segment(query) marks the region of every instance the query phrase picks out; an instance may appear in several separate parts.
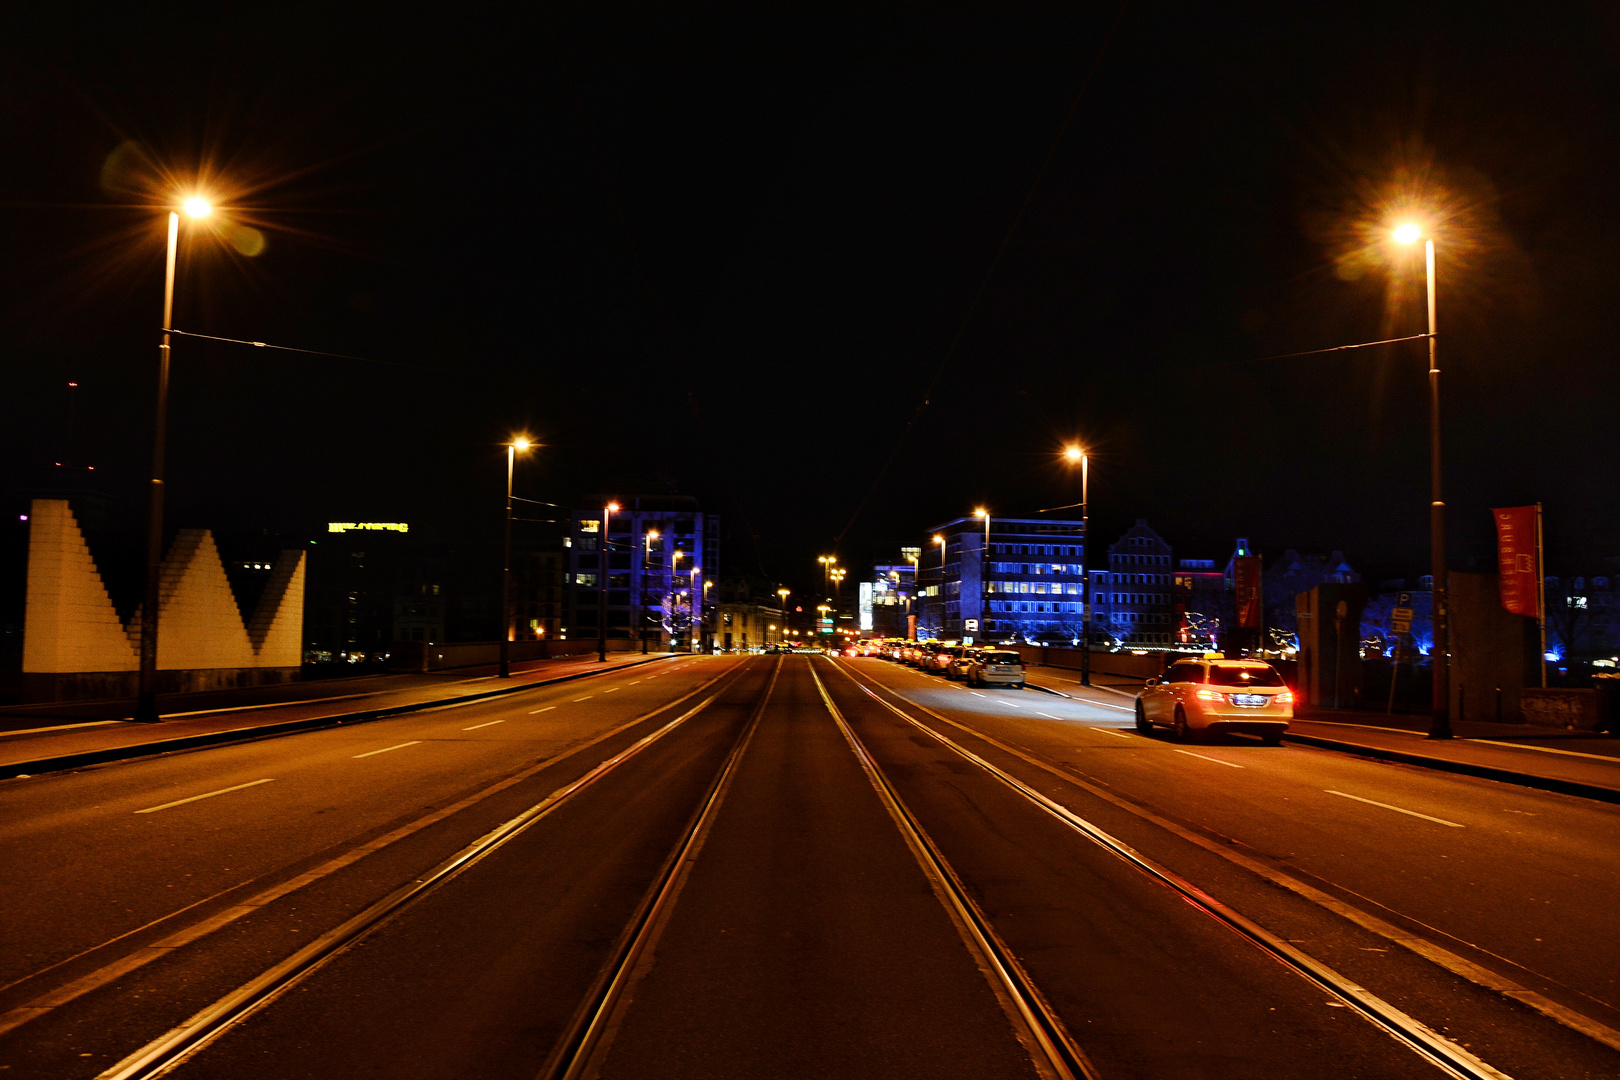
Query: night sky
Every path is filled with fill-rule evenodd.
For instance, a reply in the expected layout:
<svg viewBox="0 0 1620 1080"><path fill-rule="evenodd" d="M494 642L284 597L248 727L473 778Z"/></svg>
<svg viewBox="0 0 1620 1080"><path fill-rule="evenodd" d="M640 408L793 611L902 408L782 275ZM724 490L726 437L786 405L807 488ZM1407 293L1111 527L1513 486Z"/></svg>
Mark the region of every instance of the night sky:
<svg viewBox="0 0 1620 1080"><path fill-rule="evenodd" d="M525 428L547 445L518 471L517 493L540 500L680 490L725 515L724 568L811 587L821 552L860 568L978 504L1016 516L1079 498L1055 451L1073 437L1093 448L1093 532L1105 543L1143 516L1184 555L1224 559L1239 535L1266 552L1341 550L1373 579L1427 571L1426 362L1421 343L1275 362L1257 357L1422 332L1422 258L1376 239L1406 208L1426 208L1436 236L1453 564L1491 564L1489 506L1546 503L1550 571L1590 572L1619 551L1615 354L1620 344L1620 19L1612 5L1186 4L587 5L535 6L58 5L0 15L0 285L0 486L12 504L83 464L140 530L159 324L166 184L202 175L227 211L182 244L176 327L360 357L366 362L183 340L174 349L169 525L301 532L327 520L403 520L441 535L492 536L500 523L505 438Z"/></svg>

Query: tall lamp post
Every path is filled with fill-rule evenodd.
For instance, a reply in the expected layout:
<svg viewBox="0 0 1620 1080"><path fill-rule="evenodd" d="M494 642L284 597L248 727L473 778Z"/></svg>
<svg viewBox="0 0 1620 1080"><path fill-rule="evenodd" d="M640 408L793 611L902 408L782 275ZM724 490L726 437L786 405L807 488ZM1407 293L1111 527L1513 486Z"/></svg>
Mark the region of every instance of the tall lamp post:
<svg viewBox="0 0 1620 1080"><path fill-rule="evenodd" d="M991 518L989 511L983 507L974 509L974 516L984 519L984 538L981 556L981 601L980 624L986 638L988 637L990 536Z"/></svg>
<svg viewBox="0 0 1620 1080"><path fill-rule="evenodd" d="M787 623L787 599L792 591L785 587L780 587L777 591L781 605L782 617L782 632L780 640L788 636Z"/></svg>
<svg viewBox="0 0 1620 1080"><path fill-rule="evenodd" d="M599 662L606 662L607 599L607 586L610 557L610 515L620 509L616 502L608 502L603 508L601 552L599 574L599 616L598 620Z"/></svg>
<svg viewBox="0 0 1620 1080"><path fill-rule="evenodd" d="M510 678L510 644L514 635L513 624L511 579L511 532L513 516L513 479L515 454L526 453L533 444L527 437L519 436L507 444L506 494L501 595L502 599L502 626L500 644L499 678Z"/></svg>
<svg viewBox="0 0 1620 1080"><path fill-rule="evenodd" d="M939 576L940 584L940 588L943 589L944 567L946 556L946 540L942 535L936 534L932 537L932 543L939 547L940 553ZM942 628L943 620L941 620L941 630ZM925 606L919 603L919 607ZM919 593L921 596L921 591L919 588Z"/></svg>
<svg viewBox="0 0 1620 1080"><path fill-rule="evenodd" d="M1449 713L1449 625L1445 520L1445 507L1442 490L1440 375L1437 358L1436 273L1434 239L1424 237L1422 226L1405 222L1394 229L1394 239L1401 244L1411 244L1423 238L1427 287L1429 412L1431 501L1430 506L1433 642L1431 653L1433 678L1432 717L1428 738L1445 739L1453 737Z"/></svg>
<svg viewBox="0 0 1620 1080"><path fill-rule="evenodd" d="M1082 495L1080 506L1082 513L1081 562L1082 578L1082 652L1081 685L1090 686L1091 624L1091 580L1088 565L1089 525L1089 457L1078 445L1070 444L1064 451L1065 459L1071 463L1078 461L1081 467Z"/></svg>
<svg viewBox="0 0 1620 1080"><path fill-rule="evenodd" d="M162 328L155 413L152 472L149 493L146 580L142 611L137 702L134 719L139 722L158 722L157 693L158 634L164 513L166 418L171 346L172 314L180 213L172 210L168 217ZM211 205L199 196L184 200L183 211L191 218L206 218L212 211Z"/></svg>
<svg viewBox="0 0 1620 1080"><path fill-rule="evenodd" d="M649 529L645 535L644 552L640 586L637 597L637 625L643 647L642 651L643 655L648 655L648 647L645 606L645 593L649 569L652 542L660 537L660 533L655 529Z"/></svg>
<svg viewBox="0 0 1620 1080"><path fill-rule="evenodd" d="M671 557L671 566L669 590L670 602L671 607L674 608L677 602L676 579L679 572L678 565L681 558L685 553L677 547L673 551ZM672 628L671 652L675 652L678 636L674 631L673 614L672 610Z"/></svg>

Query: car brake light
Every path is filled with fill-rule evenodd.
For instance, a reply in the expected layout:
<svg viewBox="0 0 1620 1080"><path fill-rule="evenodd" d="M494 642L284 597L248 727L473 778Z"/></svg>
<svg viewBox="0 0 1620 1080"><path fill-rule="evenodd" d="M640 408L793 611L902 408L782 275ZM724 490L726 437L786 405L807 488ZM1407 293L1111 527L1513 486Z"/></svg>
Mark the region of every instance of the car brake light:
<svg viewBox="0 0 1620 1080"><path fill-rule="evenodd" d="M1198 690L1195 695L1197 699L1208 701L1216 701L1221 699L1223 695L1213 691L1205 690Z"/></svg>
<svg viewBox="0 0 1620 1080"><path fill-rule="evenodd" d="M1275 702L1278 704L1293 704L1294 700L1293 694L1289 691L1285 690L1275 696Z"/></svg>

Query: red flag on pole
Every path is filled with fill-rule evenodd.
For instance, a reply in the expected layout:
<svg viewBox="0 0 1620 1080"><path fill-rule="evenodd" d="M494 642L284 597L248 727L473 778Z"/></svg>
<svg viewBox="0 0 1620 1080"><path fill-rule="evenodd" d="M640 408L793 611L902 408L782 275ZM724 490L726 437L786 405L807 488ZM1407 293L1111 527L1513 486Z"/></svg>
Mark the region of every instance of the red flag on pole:
<svg viewBox="0 0 1620 1080"><path fill-rule="evenodd" d="M1257 556L1238 556L1233 559L1234 596L1237 625L1242 628L1259 628L1262 623L1261 559Z"/></svg>
<svg viewBox="0 0 1620 1080"><path fill-rule="evenodd" d="M1534 618L1540 618L1539 582L1541 573L1537 537L1537 506L1492 509L1498 540L1500 594L1503 606L1508 612Z"/></svg>

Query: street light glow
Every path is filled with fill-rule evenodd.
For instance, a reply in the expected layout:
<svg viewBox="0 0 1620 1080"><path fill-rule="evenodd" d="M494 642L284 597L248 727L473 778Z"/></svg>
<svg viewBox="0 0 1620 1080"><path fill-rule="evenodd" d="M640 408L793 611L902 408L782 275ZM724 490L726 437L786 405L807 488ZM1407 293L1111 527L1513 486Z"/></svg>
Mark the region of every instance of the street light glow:
<svg viewBox="0 0 1620 1080"><path fill-rule="evenodd" d="M1083 450L1076 444L1071 444L1065 448L1064 453L1065 458L1071 462L1080 460L1085 456Z"/></svg>
<svg viewBox="0 0 1620 1080"><path fill-rule="evenodd" d="M616 513L620 510L620 506L615 502L609 502L605 508L607 511Z"/></svg>
<svg viewBox="0 0 1620 1080"><path fill-rule="evenodd" d="M1411 222L1399 224L1393 231L1393 237L1398 243L1411 244L1422 238L1423 232L1421 226Z"/></svg>
<svg viewBox="0 0 1620 1080"><path fill-rule="evenodd" d="M534 445L526 436L518 436L513 439L511 445L516 452L522 453L527 451Z"/></svg>
<svg viewBox="0 0 1620 1080"><path fill-rule="evenodd" d="M979 518L983 518L988 515L988 511L984 507L980 507L973 510L973 515Z"/></svg>
<svg viewBox="0 0 1620 1080"><path fill-rule="evenodd" d="M209 216L213 209L208 200L198 196L193 196L184 200L183 208L188 215L193 218L204 218Z"/></svg>

